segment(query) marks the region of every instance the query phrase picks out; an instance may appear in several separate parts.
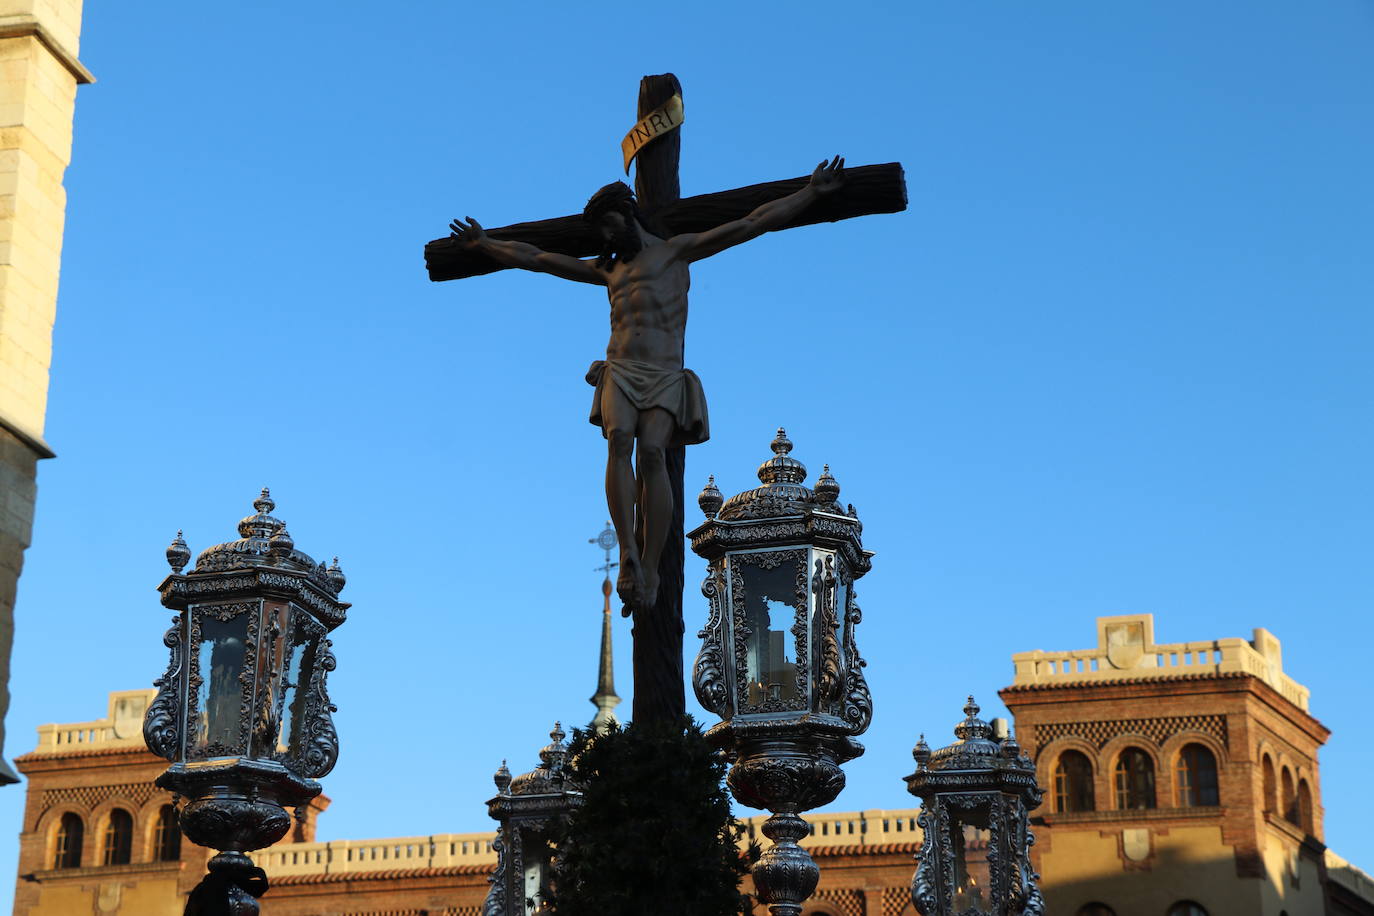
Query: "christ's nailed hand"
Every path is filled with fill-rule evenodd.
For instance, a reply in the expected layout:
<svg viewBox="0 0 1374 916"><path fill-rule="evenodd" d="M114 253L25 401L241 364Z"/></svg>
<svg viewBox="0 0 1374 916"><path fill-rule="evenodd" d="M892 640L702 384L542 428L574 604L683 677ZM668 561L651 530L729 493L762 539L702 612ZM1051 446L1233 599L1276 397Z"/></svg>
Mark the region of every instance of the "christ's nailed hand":
<svg viewBox="0 0 1374 916"><path fill-rule="evenodd" d="M451 236L463 243L470 246L478 245L486 239L485 232L479 223L469 216L465 218L467 225L457 219L450 222Z"/></svg>
<svg viewBox="0 0 1374 916"><path fill-rule="evenodd" d="M819 194L829 194L842 186L844 179L844 158L838 155L829 161L822 160L813 172L810 181L810 186Z"/></svg>

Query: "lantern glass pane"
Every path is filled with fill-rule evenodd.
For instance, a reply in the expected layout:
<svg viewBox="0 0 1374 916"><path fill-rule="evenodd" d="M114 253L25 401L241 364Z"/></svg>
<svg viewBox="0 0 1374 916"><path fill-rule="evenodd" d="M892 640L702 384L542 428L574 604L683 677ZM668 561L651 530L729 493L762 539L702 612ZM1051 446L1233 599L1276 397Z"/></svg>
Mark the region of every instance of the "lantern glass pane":
<svg viewBox="0 0 1374 916"><path fill-rule="evenodd" d="M845 671L847 663L845 639L845 622L847 610L848 593L847 588L841 573L840 565L837 561L834 603L835 620L837 625L837 645L841 671Z"/></svg>
<svg viewBox="0 0 1374 916"><path fill-rule="evenodd" d="M257 676L256 719L251 750L252 755L271 757L278 741L281 707L282 672L290 645L290 629L291 611L287 605L268 605L263 611L263 629L269 637L259 643L257 655Z"/></svg>
<svg viewBox="0 0 1374 916"><path fill-rule="evenodd" d="M294 631L287 664L283 694L283 711L278 743L278 753L298 754L301 746L302 731L307 719L307 704L309 697L309 690L315 667L318 638L309 632L309 624L301 613L296 612L297 625Z"/></svg>
<svg viewBox="0 0 1374 916"><path fill-rule="evenodd" d="M970 809L956 809L950 812L950 837L954 863L953 911L960 914L969 913L993 914L994 910L988 850L990 838L988 827L989 808L985 805Z"/></svg>
<svg viewBox="0 0 1374 916"><path fill-rule="evenodd" d="M797 584L799 571L798 560L788 559L771 568L751 565L743 567L745 621L749 629L746 645L746 676L748 684L747 705L756 707L775 704L796 705L798 699L795 637L791 632L796 623Z"/></svg>
<svg viewBox="0 0 1374 916"><path fill-rule="evenodd" d="M205 613L200 619L199 640L196 647L199 683L195 700L198 714L194 744L213 753L240 753L241 718L244 695L243 673L247 647L248 614L240 614L225 621Z"/></svg>

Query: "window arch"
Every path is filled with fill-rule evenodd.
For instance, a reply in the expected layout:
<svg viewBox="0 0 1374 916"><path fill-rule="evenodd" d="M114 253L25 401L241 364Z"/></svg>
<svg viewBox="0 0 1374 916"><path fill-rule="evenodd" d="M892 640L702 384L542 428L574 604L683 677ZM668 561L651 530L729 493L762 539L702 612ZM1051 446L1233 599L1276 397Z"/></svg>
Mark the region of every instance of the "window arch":
<svg viewBox="0 0 1374 916"><path fill-rule="evenodd" d="M1266 753L1262 759L1263 799L1264 813L1277 813L1277 783L1272 758Z"/></svg>
<svg viewBox="0 0 1374 916"><path fill-rule="evenodd" d="M1198 903L1191 901L1179 901L1169 908L1167 916L1208 916L1207 910Z"/></svg>
<svg viewBox="0 0 1374 916"><path fill-rule="evenodd" d="M1059 756L1054 770L1055 810L1061 812L1090 811L1095 810L1092 763L1086 755L1076 750L1066 750Z"/></svg>
<svg viewBox="0 0 1374 916"><path fill-rule="evenodd" d="M1282 805L1281 812L1284 819L1294 824L1298 824L1298 814L1293 777L1290 769L1286 765L1282 771L1281 783L1282 789Z"/></svg>
<svg viewBox="0 0 1374 916"><path fill-rule="evenodd" d="M1098 902L1091 902L1082 906L1076 911L1075 916L1116 916L1115 911L1110 907L1105 904Z"/></svg>
<svg viewBox="0 0 1374 916"><path fill-rule="evenodd" d="M62 815L56 835L53 867L59 869L80 867L84 837L84 824L80 816L74 813L69 812Z"/></svg>
<svg viewBox="0 0 1374 916"><path fill-rule="evenodd" d="M133 819L129 812L120 808L114 808L107 818L103 839L103 865L119 865L128 864L131 860Z"/></svg>
<svg viewBox="0 0 1374 916"><path fill-rule="evenodd" d="M1203 744L1191 743L1184 746L1180 752L1175 769L1177 801L1178 807L1218 806L1219 802L1216 756Z"/></svg>
<svg viewBox="0 0 1374 916"><path fill-rule="evenodd" d="M1121 809L1152 809L1156 807L1154 762L1147 753L1140 748L1128 747L1121 752L1115 767L1116 808Z"/></svg>
<svg viewBox="0 0 1374 916"><path fill-rule="evenodd" d="M175 861L180 860L181 834L175 808L171 804L160 806L153 836L153 857L155 861Z"/></svg>
<svg viewBox="0 0 1374 916"><path fill-rule="evenodd" d="M1311 791L1309 785L1305 779L1299 779L1297 792L1298 824L1306 833L1310 834L1314 833L1313 803Z"/></svg>

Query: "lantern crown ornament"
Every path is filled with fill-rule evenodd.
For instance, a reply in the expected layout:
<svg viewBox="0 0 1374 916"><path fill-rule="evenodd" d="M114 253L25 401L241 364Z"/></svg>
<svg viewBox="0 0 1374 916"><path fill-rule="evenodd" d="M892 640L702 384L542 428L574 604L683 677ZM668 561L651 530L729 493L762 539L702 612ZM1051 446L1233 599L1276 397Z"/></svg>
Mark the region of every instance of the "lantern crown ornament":
<svg viewBox="0 0 1374 916"><path fill-rule="evenodd" d="M177 612L163 640L170 651L170 661L144 719L144 736L149 749L172 763L156 782L187 801L179 810L182 832L193 842L223 851L209 861L210 873L191 896L187 912L258 913L255 898L266 890L266 878L245 853L272 844L286 834L291 824L284 808L294 808L298 818L321 789L317 781L332 769L340 752L325 680L336 665L328 633L344 622L349 605L338 598L345 580L336 563L331 569L297 549L284 523L270 515L276 505L265 487L253 504L255 512L238 523L239 538L202 550L192 570L183 572L191 553L180 531L165 553L172 572L158 587L163 605Z"/></svg>
<svg viewBox="0 0 1374 916"><path fill-rule="evenodd" d="M705 733L733 762L727 781L737 801L774 812L761 829L774 842L753 868L755 884L774 916L794 916L814 890L820 873L798 841L810 830L798 813L833 801L845 784L840 764L864 752L856 737L868 729L873 707L854 633L863 616L855 599L854 582L870 570L872 553L864 549L858 513L838 506L840 486L827 465L813 490L806 485L807 467L792 455L793 442L780 427L757 474L761 485L724 499L712 476L698 500L707 520L689 534L694 551L709 562L702 592L708 600L708 619L698 636L704 641L693 668L693 688L701 704L723 720Z"/></svg>
<svg viewBox="0 0 1374 916"><path fill-rule="evenodd" d="M1029 812L1039 806L1044 793L1035 780L1035 767L1011 735L997 741L989 723L979 717L980 708L970 695L963 711L966 717L955 726L956 743L931 751L922 734L913 751L916 771L905 779L909 791L923 802L918 822L923 834L911 895L917 911L924 916L1043 916L1044 904L1028 854L1034 838L1029 829Z"/></svg>

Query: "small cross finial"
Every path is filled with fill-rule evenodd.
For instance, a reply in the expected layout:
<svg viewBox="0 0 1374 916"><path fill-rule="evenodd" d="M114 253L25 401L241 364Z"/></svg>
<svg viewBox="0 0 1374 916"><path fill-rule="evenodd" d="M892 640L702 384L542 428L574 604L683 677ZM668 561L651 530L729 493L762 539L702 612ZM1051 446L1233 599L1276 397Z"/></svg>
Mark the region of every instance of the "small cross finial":
<svg viewBox="0 0 1374 916"><path fill-rule="evenodd" d="M595 544L603 549L605 553L605 561L603 566L594 569L604 572L606 581L609 581L609 574L611 570L617 568L620 564L611 562L611 553L618 545L618 539L609 519L605 528L597 537L589 539L588 543Z"/></svg>

